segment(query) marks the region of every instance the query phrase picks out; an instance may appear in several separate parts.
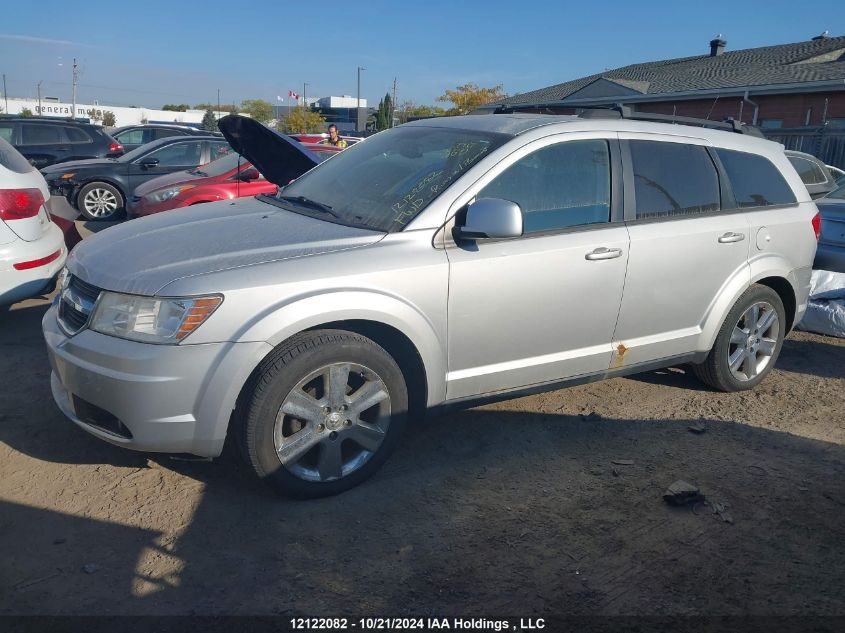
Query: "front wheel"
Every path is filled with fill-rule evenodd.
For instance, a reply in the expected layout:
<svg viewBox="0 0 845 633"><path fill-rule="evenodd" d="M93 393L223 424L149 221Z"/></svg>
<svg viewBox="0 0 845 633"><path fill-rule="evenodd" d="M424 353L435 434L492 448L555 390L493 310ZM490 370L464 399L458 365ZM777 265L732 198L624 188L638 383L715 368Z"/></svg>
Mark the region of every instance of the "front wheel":
<svg viewBox="0 0 845 633"><path fill-rule="evenodd" d="M408 396L403 374L393 358L375 342L361 335L339 330L321 330L299 334L282 345L265 360L256 372L238 430L238 439L245 459L259 477L281 492L298 497L318 497L336 494L357 485L376 472L396 446L407 419Z"/></svg>
<svg viewBox="0 0 845 633"><path fill-rule="evenodd" d="M769 287L755 284L743 293L729 313L705 361L693 367L694 372L703 382L721 391L732 392L751 389L761 382L773 367L781 349L787 326L783 304L778 294Z"/></svg>
<svg viewBox="0 0 845 633"><path fill-rule="evenodd" d="M81 189L77 198L77 208L88 220L112 220L117 218L124 209L124 200L120 191L112 185L104 182L94 182L86 185Z"/></svg>

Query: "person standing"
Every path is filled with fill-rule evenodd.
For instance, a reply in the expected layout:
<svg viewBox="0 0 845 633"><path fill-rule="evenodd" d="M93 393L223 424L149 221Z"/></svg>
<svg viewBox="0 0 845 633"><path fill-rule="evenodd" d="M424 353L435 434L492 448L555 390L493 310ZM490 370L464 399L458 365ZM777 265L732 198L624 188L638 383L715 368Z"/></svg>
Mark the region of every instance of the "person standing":
<svg viewBox="0 0 845 633"><path fill-rule="evenodd" d="M328 128L329 136L327 140L323 142L336 147L343 149L347 147L347 141L343 139L338 136L338 130L336 124L330 124Z"/></svg>

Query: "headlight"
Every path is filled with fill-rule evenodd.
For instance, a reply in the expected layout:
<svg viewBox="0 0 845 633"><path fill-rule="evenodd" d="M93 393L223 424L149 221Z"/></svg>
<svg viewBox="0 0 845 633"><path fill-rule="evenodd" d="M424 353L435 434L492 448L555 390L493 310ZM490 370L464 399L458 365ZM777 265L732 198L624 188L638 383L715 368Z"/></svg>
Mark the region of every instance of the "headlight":
<svg viewBox="0 0 845 633"><path fill-rule="evenodd" d="M216 296L156 299L156 298L122 294L104 291L100 297L91 320L90 328L100 333L141 342L161 344L177 344L200 326L215 310L222 302L222 297Z"/></svg>
<svg viewBox="0 0 845 633"><path fill-rule="evenodd" d="M60 295L67 287L70 279L70 274L67 267L63 267L58 276L57 281L57 287Z"/></svg>
<svg viewBox="0 0 845 633"><path fill-rule="evenodd" d="M163 202L176 197L181 193L194 187L196 185L181 185L157 191L149 194L145 197L148 201L155 202Z"/></svg>

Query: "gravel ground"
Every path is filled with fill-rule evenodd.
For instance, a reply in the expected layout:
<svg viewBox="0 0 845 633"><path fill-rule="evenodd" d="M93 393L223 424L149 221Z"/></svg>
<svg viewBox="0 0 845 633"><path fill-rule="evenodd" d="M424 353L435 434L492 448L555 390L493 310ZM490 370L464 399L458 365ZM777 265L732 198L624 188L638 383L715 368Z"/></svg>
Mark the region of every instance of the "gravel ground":
<svg viewBox="0 0 845 633"><path fill-rule="evenodd" d="M700 614L845 615L845 341L798 332L789 335L775 371L753 393L725 394L710 392L680 369L653 372L501 403L444 417L410 428L399 450L371 481L338 497L308 502L280 499L249 475L232 453L212 462L185 462L118 449L91 437L61 417L49 394L49 369L39 327L47 301L32 300L0 314L0 530L0 614L226 614L538 616L611 614L684 615ZM661 500L665 488L680 478L699 486L708 502L674 509Z"/></svg>

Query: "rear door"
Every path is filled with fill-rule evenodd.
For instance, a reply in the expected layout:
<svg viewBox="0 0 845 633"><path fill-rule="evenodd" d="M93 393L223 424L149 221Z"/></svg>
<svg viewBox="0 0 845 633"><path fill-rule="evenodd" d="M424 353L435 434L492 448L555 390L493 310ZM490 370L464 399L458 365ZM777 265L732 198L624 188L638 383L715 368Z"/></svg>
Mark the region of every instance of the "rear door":
<svg viewBox="0 0 845 633"><path fill-rule="evenodd" d="M136 160L129 165L129 195L139 185L151 179L161 175L195 168L203 162L203 158L208 155L204 148L205 140L192 140L185 136L185 140L180 140L155 150ZM157 164L149 166L143 163L151 159L157 160Z"/></svg>
<svg viewBox="0 0 845 633"><path fill-rule="evenodd" d="M626 281L614 341L617 356L612 365L620 366L680 356L695 350L705 320L722 287L738 276L750 282L748 255L750 226L748 216L729 202L723 205L722 198L729 198L730 194L706 141L685 137L619 132L626 164L625 215L631 242ZM624 358L618 358L620 349Z"/></svg>
<svg viewBox="0 0 845 633"><path fill-rule="evenodd" d="M72 150L70 144L63 134L60 125L31 122L20 123L20 140L19 151L35 166L39 169L52 164L68 160L72 157Z"/></svg>

